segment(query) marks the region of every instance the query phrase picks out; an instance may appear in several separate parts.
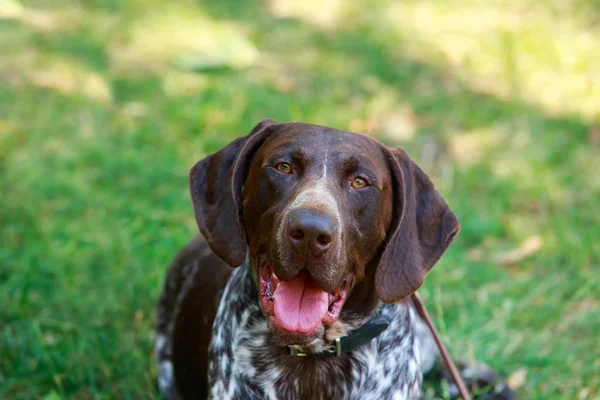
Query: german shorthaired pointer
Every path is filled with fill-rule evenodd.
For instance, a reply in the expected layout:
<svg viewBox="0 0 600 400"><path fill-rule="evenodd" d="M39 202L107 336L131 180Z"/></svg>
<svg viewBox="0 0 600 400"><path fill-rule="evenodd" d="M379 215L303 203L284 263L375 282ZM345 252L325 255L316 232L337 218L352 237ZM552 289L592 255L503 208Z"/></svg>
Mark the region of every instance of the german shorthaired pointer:
<svg viewBox="0 0 600 400"><path fill-rule="evenodd" d="M246 136L233 141L230 145L198 162L190 172L189 180L196 219L202 234L180 252L170 268L159 304L156 345L160 391L169 399L343 399L420 399L423 372L433 367L439 353L409 300L459 231L459 223L424 172L401 149L386 147L370 137L304 123L277 123L265 119Z"/></svg>

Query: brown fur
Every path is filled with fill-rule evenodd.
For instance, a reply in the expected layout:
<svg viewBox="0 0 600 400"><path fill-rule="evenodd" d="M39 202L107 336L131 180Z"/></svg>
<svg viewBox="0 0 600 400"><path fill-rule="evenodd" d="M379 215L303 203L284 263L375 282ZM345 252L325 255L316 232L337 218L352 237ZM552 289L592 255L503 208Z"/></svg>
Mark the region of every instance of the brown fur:
<svg viewBox="0 0 600 400"><path fill-rule="evenodd" d="M256 279L256 264L261 256L269 259L276 274L282 280L291 279L304 267L323 290L334 291L349 274L353 277L353 284L339 319L367 319L380 301L391 303L403 300L421 286L426 275L449 246L459 229L458 222L429 179L401 149L386 147L370 137L305 123L276 123L266 120L258 124L249 135L237 139L222 150L198 162L190 172L190 188L198 226L212 252L206 252L203 241L198 240L177 257L172 270L191 262L199 264L195 276L184 290L174 282L171 288L168 277L163 301L174 315L171 337L175 381L183 398L201 398L206 392L206 382L201 378L206 376L207 350L211 337L211 328L222 292L231 271L225 266L238 267L248 256ZM320 179L319 168L326 163L331 169L330 190L339 201L343 217L342 252L329 251L316 258L292 251L285 242L282 249L275 246L275 238L283 213L298 193ZM344 324L334 323L324 328L322 334L328 339L345 334ZM281 159L295 166L295 175L283 176L273 168ZM371 184L361 192L350 189L349 183L357 175L364 176ZM290 341L272 329L274 352L286 351L278 346ZM308 378L314 372L310 367L317 359L302 363ZM287 261L280 259L279 252L291 255ZM293 358L285 362L298 363Z"/></svg>

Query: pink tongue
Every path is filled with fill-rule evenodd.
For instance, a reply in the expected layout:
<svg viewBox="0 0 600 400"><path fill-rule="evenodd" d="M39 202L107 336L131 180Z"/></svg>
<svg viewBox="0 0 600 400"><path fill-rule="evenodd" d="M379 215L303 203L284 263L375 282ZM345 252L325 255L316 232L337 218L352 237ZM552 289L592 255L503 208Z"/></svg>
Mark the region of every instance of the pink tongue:
<svg viewBox="0 0 600 400"><path fill-rule="evenodd" d="M289 331L308 333L314 331L320 325L324 315L328 309L328 301L329 297L328 293L320 289L312 279L303 271L289 281L281 281L278 285L273 295L274 301L274 306L275 322L283 328Z"/></svg>

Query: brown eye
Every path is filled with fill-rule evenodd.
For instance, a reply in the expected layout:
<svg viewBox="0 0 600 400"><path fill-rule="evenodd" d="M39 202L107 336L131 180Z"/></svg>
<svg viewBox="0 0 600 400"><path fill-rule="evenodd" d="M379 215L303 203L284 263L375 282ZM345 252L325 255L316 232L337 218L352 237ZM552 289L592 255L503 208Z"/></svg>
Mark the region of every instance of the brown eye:
<svg viewBox="0 0 600 400"><path fill-rule="evenodd" d="M282 162L283 163L279 163L276 165L276 169L280 172L284 174L291 174L292 172L292 168L288 163Z"/></svg>
<svg viewBox="0 0 600 400"><path fill-rule="evenodd" d="M361 189L367 186L367 181L364 179L360 177L357 177L353 179L351 183L352 187L356 188L357 189Z"/></svg>

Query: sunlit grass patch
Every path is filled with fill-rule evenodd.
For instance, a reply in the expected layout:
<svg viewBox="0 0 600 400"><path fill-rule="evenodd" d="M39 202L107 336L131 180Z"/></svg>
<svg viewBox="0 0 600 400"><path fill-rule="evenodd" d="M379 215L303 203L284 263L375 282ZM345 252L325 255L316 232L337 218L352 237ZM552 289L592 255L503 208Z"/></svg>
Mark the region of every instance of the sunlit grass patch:
<svg viewBox="0 0 600 400"><path fill-rule="evenodd" d="M116 71L133 73L160 72L171 66L194 70L206 70L224 68L238 69L248 67L256 61L258 53L241 28L231 23L212 20L196 8L173 4L162 3L146 9L135 15L131 15L115 33L108 45L112 66Z"/></svg>
<svg viewBox="0 0 600 400"><path fill-rule="evenodd" d="M267 1L269 11L274 15L281 18L287 18L291 17L300 19L306 23L317 27L330 29L338 26L341 21L345 9L341 0L332 0L325 2L310 0L306 1L274 0Z"/></svg>
<svg viewBox="0 0 600 400"><path fill-rule="evenodd" d="M443 55L445 63L473 89L506 98L517 97L540 105L555 115L579 114L592 121L600 111L600 43L597 39L600 34L600 29L585 24L578 18L558 18L549 7L533 2L519 4L503 1L487 3L456 0L447 2L428 1L395 3L384 11L388 25L415 43L411 48L415 54L427 60L439 62L438 54Z"/></svg>
<svg viewBox="0 0 600 400"><path fill-rule="evenodd" d="M486 361L517 385L520 399L594 399L599 395L597 354L600 248L597 244L600 199L598 99L598 7L586 0L517 3L501 0L327 2L269 1L265 2L125 0L90 1L0 0L0 242L0 398L157 398L152 350L154 308L167 265L177 248L197 232L187 189L187 171L198 159L249 132L259 119L300 120L369 134L390 145L401 145L430 176L461 222L461 234L428 279L421 292L454 356Z"/></svg>
<svg viewBox="0 0 600 400"><path fill-rule="evenodd" d="M27 73L27 79L35 86L46 89L54 90L65 95L82 95L101 102L106 103L110 102L112 98L111 88L107 83L102 75L94 72L75 62L65 59L48 60L47 57L43 65L39 65Z"/></svg>

